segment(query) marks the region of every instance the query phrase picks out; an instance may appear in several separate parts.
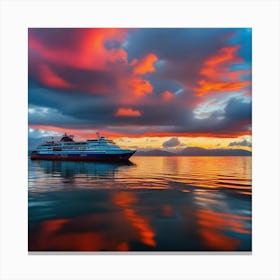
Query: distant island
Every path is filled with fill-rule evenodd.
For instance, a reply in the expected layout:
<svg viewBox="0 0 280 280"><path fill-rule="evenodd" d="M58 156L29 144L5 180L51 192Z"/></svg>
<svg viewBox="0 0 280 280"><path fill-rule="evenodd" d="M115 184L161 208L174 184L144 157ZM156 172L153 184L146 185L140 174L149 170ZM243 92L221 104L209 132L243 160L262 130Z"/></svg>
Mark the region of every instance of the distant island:
<svg viewBox="0 0 280 280"><path fill-rule="evenodd" d="M197 147L188 147L177 153L170 152L162 150L139 151L135 152L135 156L251 156L253 152L249 151L240 149L208 149Z"/></svg>

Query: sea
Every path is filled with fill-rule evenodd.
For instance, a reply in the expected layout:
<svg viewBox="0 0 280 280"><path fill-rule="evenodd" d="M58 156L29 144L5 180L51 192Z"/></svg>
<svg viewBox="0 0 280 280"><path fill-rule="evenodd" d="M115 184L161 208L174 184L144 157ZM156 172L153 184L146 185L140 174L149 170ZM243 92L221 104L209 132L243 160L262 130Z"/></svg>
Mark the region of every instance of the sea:
<svg viewBox="0 0 280 280"><path fill-rule="evenodd" d="M130 161L125 163L81 162L29 160L28 183L28 252L183 252L250 252L252 248L252 200L251 157L225 156L208 157L170 156L165 157L133 156Z"/></svg>

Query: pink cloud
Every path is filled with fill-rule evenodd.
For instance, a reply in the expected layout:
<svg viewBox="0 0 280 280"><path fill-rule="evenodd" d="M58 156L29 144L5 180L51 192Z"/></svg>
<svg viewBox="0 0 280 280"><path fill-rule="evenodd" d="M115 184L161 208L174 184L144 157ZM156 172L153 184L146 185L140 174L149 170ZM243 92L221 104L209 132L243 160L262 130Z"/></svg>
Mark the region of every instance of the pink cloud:
<svg viewBox="0 0 280 280"><path fill-rule="evenodd" d="M44 60L61 65L74 67L84 69L89 69L102 70L106 69L109 63L113 63L121 61L127 62L127 55L125 50L121 48L117 48L107 49L104 42L112 40L122 43L124 42L127 29L107 28L100 28L92 29L84 29L79 33L79 37L75 39L80 41L75 48L70 48L66 45L63 47L50 47L41 42L39 39L30 34L28 40L30 52L35 52L41 56ZM72 36L76 36L74 32Z"/></svg>
<svg viewBox="0 0 280 280"><path fill-rule="evenodd" d="M57 75L50 69L48 65L44 64L41 64L39 68L40 72L39 70L38 76L39 80L45 85L50 87L61 88L70 88L73 86L68 82L66 81L62 78Z"/></svg>

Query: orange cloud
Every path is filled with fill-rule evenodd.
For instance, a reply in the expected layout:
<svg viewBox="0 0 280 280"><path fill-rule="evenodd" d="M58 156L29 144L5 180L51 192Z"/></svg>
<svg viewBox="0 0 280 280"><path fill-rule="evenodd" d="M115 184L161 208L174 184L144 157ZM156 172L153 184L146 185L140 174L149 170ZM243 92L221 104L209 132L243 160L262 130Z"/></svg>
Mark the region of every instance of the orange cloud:
<svg viewBox="0 0 280 280"><path fill-rule="evenodd" d="M249 70L243 70L235 71L227 73L227 77L232 80L236 80L240 78L240 76L248 74L251 74L251 70L247 69Z"/></svg>
<svg viewBox="0 0 280 280"><path fill-rule="evenodd" d="M235 63L239 63L243 62L243 59L235 56L238 50L241 47L238 45L235 46L231 46L222 48L215 54L209 58L205 60L205 65L210 66L220 65L221 64L226 62Z"/></svg>
<svg viewBox="0 0 280 280"><path fill-rule="evenodd" d="M245 87L251 84L250 81L242 81L236 82L224 81L226 82L220 81L211 81L201 80L197 83L199 83L199 87L196 91L196 95L199 96L201 96L209 93L218 92L234 91L243 89Z"/></svg>
<svg viewBox="0 0 280 280"><path fill-rule="evenodd" d="M226 80L235 80L239 79L242 75L249 74L251 73L251 70L242 70L230 72L225 68L219 67L205 67L200 70L200 74L209 79L217 79L217 77L222 77Z"/></svg>
<svg viewBox="0 0 280 280"><path fill-rule="evenodd" d="M154 64L158 59L158 58L155 54L151 53L149 54L141 60L134 60L132 61L132 65L135 65L133 72L135 74L143 75L150 72L154 72L155 70Z"/></svg>
<svg viewBox="0 0 280 280"><path fill-rule="evenodd" d="M115 114L115 116L121 117L123 116L128 117L126 116L131 117L137 117L141 116L141 112L138 110L134 110L131 108L119 108Z"/></svg>
<svg viewBox="0 0 280 280"><path fill-rule="evenodd" d="M200 75L204 77L198 80L198 87L193 89L195 90L197 96L202 96L208 94L220 92L225 92L241 90L250 85L252 81L246 80L240 80L241 76L247 74L251 73L251 70L229 71L232 64L242 63L243 59L237 56L237 52L240 47L239 45L236 46L231 46L222 48L216 53L210 57L205 60L200 71Z"/></svg>
<svg viewBox="0 0 280 280"><path fill-rule="evenodd" d="M138 97L142 97L148 94L152 93L153 89L153 88L149 81L147 80L142 79L139 77L135 77L137 78L132 78L129 85L133 95L137 96Z"/></svg>

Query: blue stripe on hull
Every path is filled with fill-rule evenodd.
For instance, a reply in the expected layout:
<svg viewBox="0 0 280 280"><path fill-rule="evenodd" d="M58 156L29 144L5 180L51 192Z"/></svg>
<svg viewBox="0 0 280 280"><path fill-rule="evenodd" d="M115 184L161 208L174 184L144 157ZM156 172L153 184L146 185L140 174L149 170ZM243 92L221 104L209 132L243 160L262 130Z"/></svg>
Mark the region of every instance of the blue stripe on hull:
<svg viewBox="0 0 280 280"><path fill-rule="evenodd" d="M42 159L47 160L59 160L80 161L125 161L129 159L134 153L135 152L129 152L131 153L111 154L88 154L84 155L78 154L67 154L69 155L63 154L31 154L31 160L38 160Z"/></svg>

